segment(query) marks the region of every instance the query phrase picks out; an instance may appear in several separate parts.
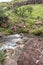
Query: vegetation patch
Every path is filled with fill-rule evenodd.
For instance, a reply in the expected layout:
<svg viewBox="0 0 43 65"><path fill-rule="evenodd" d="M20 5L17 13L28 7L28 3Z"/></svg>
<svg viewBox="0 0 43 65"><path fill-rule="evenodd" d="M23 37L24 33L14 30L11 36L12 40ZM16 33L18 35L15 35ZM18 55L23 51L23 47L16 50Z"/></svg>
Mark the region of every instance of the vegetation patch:
<svg viewBox="0 0 43 65"><path fill-rule="evenodd" d="M41 31L36 29L36 27L38 28L38 25L35 24L36 21L39 20L40 21L40 20L42 21L42 25L40 24L40 29L43 26L43 4L35 4L35 5L25 5L20 7L16 7L16 8L11 8L11 6L14 3L14 1L11 2L11 3L5 3L6 6L3 5L2 7L2 4L4 4L4 3L1 3L1 5L0 5L0 32L3 32L4 35L13 34L14 32L13 30L11 30L11 28L20 23L24 25L21 27L21 31L20 28L16 31L16 34L17 32L28 33L29 31L30 30L33 29L33 32L32 32L34 34L34 32L38 34L40 32L41 34L43 33L41 33L42 30ZM20 0L17 0L17 1L20 1ZM22 27L25 26L25 28ZM36 26L34 27L34 26ZM22 28L23 28L23 29ZM34 29L33 28L34 28Z"/></svg>
<svg viewBox="0 0 43 65"><path fill-rule="evenodd" d="M0 65L2 65L5 58L5 53L2 51L0 51Z"/></svg>

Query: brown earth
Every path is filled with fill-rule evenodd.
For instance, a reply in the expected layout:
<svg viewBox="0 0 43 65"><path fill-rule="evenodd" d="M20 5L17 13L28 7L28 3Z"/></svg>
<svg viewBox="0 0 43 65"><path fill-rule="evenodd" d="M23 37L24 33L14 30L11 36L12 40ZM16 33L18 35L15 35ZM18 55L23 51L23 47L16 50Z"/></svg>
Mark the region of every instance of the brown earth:
<svg viewBox="0 0 43 65"><path fill-rule="evenodd" d="M23 52L21 53L19 58L17 62L18 65L43 65L43 38L36 38L38 37L34 38L29 41L25 44Z"/></svg>

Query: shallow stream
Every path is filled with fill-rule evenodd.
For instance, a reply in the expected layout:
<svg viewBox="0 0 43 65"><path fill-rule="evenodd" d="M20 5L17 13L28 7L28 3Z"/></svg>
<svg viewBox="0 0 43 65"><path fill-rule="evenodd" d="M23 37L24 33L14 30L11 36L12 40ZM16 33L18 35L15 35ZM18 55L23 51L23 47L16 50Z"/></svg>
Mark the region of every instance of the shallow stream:
<svg viewBox="0 0 43 65"><path fill-rule="evenodd" d="M0 38L0 45L2 42L2 46L0 46L0 50L10 49L14 49L20 46L17 44L16 44L20 39L21 41L21 37L23 37L19 34L12 34L14 35L9 35L3 38Z"/></svg>

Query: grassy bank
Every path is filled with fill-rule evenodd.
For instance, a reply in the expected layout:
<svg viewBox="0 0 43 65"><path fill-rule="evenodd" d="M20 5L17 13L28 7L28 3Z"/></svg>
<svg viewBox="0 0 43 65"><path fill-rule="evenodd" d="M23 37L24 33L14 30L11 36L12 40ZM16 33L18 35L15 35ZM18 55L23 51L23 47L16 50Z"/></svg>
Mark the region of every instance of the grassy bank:
<svg viewBox="0 0 43 65"><path fill-rule="evenodd" d="M39 33L39 31L42 35L43 33L42 29L43 31L43 4L36 4L34 5L30 5L24 6L14 9L15 8L11 9L10 9L7 7L4 9L5 15L8 16L9 20L9 24L8 22L9 26L8 28L0 27L0 32L3 32L6 36L8 34L12 34L16 31L11 30L11 27L15 26L17 24L18 25L20 23L26 26L25 27L24 29L22 25L20 30L20 28L18 28L18 30L16 32L22 33L20 32L25 33L29 33L30 30L32 34L34 34ZM39 26L34 23L38 21L42 21L42 25L39 25ZM34 29L33 30L33 28L34 28ZM41 31L41 32L40 32L40 31Z"/></svg>

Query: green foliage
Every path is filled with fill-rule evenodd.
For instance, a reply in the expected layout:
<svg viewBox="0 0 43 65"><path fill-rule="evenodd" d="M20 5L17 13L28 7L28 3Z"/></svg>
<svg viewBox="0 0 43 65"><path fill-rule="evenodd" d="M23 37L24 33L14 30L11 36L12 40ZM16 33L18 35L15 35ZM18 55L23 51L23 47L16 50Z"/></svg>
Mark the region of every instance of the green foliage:
<svg viewBox="0 0 43 65"><path fill-rule="evenodd" d="M0 51L0 65L2 64L5 58L5 53L2 51Z"/></svg>
<svg viewBox="0 0 43 65"><path fill-rule="evenodd" d="M14 34L12 33L14 32L10 29L5 29L4 33L3 31L4 35Z"/></svg>
<svg viewBox="0 0 43 65"><path fill-rule="evenodd" d="M15 1L12 2L8 4L9 3L4 3L4 6L3 4L2 6L3 2L0 7L1 7L0 10L0 25L3 21L3 18L6 16L10 17L9 18L9 27L7 28L1 28L0 26L0 32L3 32L5 35L15 33L13 31L9 29L11 27L16 25L14 24L23 23L25 25L26 25L26 29L17 30L19 31L16 32L23 32L24 33L29 31L25 30L28 29L34 28L33 27L35 24L36 19L41 20L42 20L43 23L43 4L30 5L26 5L25 7L25 5L14 9L15 8L11 8L11 7L14 2ZM31 33L39 35L37 34L43 34L43 32L40 32L43 30L41 28L41 31L38 29L34 29L36 30L32 30L34 31ZM14 0L17 1L21 1L19 0ZM42 26L42 25L41 24L41 26Z"/></svg>
<svg viewBox="0 0 43 65"><path fill-rule="evenodd" d="M13 31L9 28L4 28L0 27L0 32L3 32L4 36L5 35L13 34Z"/></svg>
<svg viewBox="0 0 43 65"><path fill-rule="evenodd" d="M21 20L24 24L25 26L26 20L25 18L21 18Z"/></svg>
<svg viewBox="0 0 43 65"><path fill-rule="evenodd" d="M0 9L0 27L3 22L7 22L9 18L5 15L5 10L1 8Z"/></svg>
<svg viewBox="0 0 43 65"><path fill-rule="evenodd" d="M30 16L33 10L33 8L31 7L19 7L21 8L16 8L14 11L16 14L22 17L27 17L30 12Z"/></svg>
<svg viewBox="0 0 43 65"><path fill-rule="evenodd" d="M27 7L28 12L30 12L30 16L32 14L33 10L33 8L31 7Z"/></svg>
<svg viewBox="0 0 43 65"><path fill-rule="evenodd" d="M39 28L37 28L33 30L32 31L33 34L38 36L43 35L43 27Z"/></svg>
<svg viewBox="0 0 43 65"><path fill-rule="evenodd" d="M4 15L4 11L1 7L0 9L0 25L2 23Z"/></svg>
<svg viewBox="0 0 43 65"><path fill-rule="evenodd" d="M0 28L0 32L3 32L5 29L1 27Z"/></svg>
<svg viewBox="0 0 43 65"><path fill-rule="evenodd" d="M1 7L0 10L0 17L4 16L4 11Z"/></svg>
<svg viewBox="0 0 43 65"><path fill-rule="evenodd" d="M20 33L29 33L29 29L21 29L17 32Z"/></svg>

